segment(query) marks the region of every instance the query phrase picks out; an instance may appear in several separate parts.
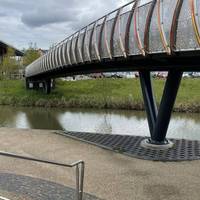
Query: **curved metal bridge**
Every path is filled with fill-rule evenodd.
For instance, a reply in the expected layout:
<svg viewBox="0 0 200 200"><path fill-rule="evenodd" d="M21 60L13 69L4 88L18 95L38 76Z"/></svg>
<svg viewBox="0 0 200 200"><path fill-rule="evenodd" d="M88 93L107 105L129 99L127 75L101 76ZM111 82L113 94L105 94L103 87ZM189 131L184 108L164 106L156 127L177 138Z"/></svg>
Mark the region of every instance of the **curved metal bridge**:
<svg viewBox="0 0 200 200"><path fill-rule="evenodd" d="M200 53L200 0L135 0L106 15L83 28L59 43L48 51L48 53L38 59L27 67L25 73L28 88L31 82L36 89L38 82L42 82L47 93L50 92L51 78L71 75L84 74L98 72L125 71L131 71L138 70L140 74L140 79L151 136L151 143L156 144L165 144L169 143L165 138L171 114L181 79L183 71L200 71L199 59ZM168 77L166 82L162 99L158 110L155 102L151 83L150 72L155 71L168 71Z"/></svg>

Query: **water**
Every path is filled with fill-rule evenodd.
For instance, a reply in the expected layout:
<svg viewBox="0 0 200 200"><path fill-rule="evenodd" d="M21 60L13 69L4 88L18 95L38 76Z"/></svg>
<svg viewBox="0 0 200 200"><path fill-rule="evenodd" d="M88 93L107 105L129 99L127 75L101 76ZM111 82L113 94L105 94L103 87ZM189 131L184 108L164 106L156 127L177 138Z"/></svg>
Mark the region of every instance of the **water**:
<svg viewBox="0 0 200 200"><path fill-rule="evenodd" d="M24 128L39 129L67 130L71 131L106 133L113 134L132 135L149 136L148 126L145 114L144 112L132 111L116 110L118 111L110 110L102 110L80 109L56 109L34 108L20 108L0 106L0 127ZM174 138L195 139L200 140L200 114L174 113L169 127L168 136L170 138Z"/></svg>

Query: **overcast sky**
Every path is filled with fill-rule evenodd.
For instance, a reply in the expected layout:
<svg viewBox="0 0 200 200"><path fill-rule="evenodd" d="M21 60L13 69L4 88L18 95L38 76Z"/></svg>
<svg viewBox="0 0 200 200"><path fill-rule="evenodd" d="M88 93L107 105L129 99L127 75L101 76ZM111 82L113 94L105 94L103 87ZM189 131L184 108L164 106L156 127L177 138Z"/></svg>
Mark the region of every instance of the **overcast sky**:
<svg viewBox="0 0 200 200"><path fill-rule="evenodd" d="M38 47L48 49L52 43L56 43L73 33L75 31L107 13L129 1L130 0L0 0L0 39L20 49L27 48L30 42L34 43L36 42Z"/></svg>

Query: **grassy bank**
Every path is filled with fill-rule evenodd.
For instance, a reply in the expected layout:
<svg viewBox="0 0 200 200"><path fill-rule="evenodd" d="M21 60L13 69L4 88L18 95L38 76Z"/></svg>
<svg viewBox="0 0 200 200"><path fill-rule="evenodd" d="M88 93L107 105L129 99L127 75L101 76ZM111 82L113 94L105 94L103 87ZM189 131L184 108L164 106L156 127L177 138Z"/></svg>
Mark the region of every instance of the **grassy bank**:
<svg viewBox="0 0 200 200"><path fill-rule="evenodd" d="M23 81L0 81L0 105L27 106L64 107L101 108L129 109L143 110L143 103L140 88L139 79L100 79L98 80L88 80L69 82L57 81L55 90L49 95L45 95L42 91L38 91L26 90ZM181 85L175 107L175 111L184 112L200 112L200 79L183 79ZM163 80L154 80L154 86L156 93L156 99L159 103L162 92L164 83Z"/></svg>

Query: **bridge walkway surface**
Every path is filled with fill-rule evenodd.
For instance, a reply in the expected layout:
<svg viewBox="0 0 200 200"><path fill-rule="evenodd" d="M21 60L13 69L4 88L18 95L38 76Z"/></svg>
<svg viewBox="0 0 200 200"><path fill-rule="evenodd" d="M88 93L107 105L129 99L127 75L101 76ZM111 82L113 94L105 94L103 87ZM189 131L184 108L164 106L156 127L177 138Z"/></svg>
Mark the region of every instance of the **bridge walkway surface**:
<svg viewBox="0 0 200 200"><path fill-rule="evenodd" d="M43 130L28 130L0 128L1 150L18 154L45 159L54 160L58 162L68 162L76 160L84 160L86 164L86 169L84 191L88 195L85 195L85 200L123 200L186 200L190 199L195 200L199 200L200 192L200 178L199 169L200 161L180 162L156 162L132 158L115 152L106 150L92 145L77 141L61 135L55 134L55 131ZM72 181L74 177L74 173L63 168L37 163L34 163L7 158L0 156L0 184L1 188L0 193L2 197L12 200L58 200L71 199L68 195L73 193L73 189L74 185Z"/></svg>

